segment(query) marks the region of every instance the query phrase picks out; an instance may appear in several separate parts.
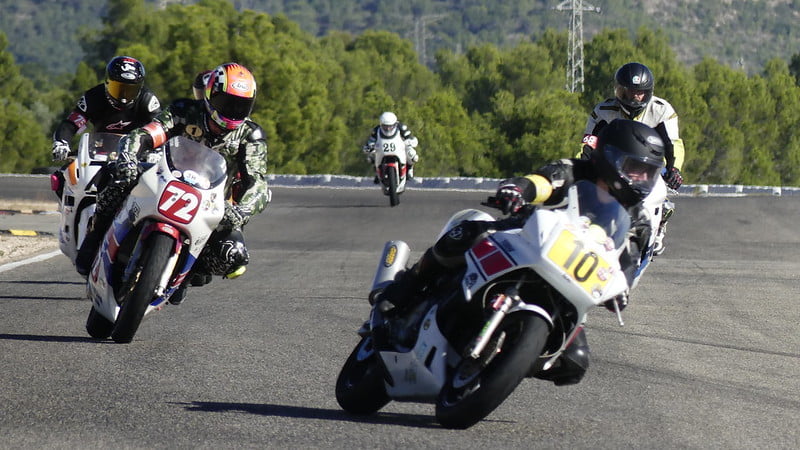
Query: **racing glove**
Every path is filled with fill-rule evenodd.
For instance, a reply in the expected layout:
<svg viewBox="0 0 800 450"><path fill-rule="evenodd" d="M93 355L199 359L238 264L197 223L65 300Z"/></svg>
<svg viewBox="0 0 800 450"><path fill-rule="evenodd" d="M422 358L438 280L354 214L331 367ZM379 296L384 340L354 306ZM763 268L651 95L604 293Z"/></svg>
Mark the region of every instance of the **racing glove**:
<svg viewBox="0 0 800 450"><path fill-rule="evenodd" d="M127 186L134 183L138 176L138 162L136 158L127 153L122 152L114 162L109 164L111 170L110 172L115 183Z"/></svg>
<svg viewBox="0 0 800 450"><path fill-rule="evenodd" d="M54 140L52 148L52 161L58 161L65 160L68 156L70 152L70 148L67 142L60 140Z"/></svg>
<svg viewBox="0 0 800 450"><path fill-rule="evenodd" d="M225 209L223 217L219 225L220 228L229 230L240 229L249 221L250 215L242 208L227 202L225 204Z"/></svg>
<svg viewBox="0 0 800 450"><path fill-rule="evenodd" d="M678 190L683 183L683 178L680 172L680 170L675 167L668 167L666 171L662 176L664 180L668 187L674 190Z"/></svg>
<svg viewBox="0 0 800 450"><path fill-rule="evenodd" d="M375 150L374 143L370 144L366 144L362 147L362 151L366 156L366 161L371 164L374 164L375 158Z"/></svg>
<svg viewBox="0 0 800 450"><path fill-rule="evenodd" d="M505 214L514 213L518 212L522 206L526 203L522 196L522 189L514 184L505 184L507 185L500 186L495 196L495 206Z"/></svg>

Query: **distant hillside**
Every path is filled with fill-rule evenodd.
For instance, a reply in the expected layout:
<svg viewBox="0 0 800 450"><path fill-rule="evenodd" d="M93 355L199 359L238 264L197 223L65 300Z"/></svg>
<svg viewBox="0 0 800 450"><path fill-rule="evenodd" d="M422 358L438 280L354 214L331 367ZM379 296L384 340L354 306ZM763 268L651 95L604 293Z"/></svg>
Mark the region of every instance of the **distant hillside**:
<svg viewBox="0 0 800 450"><path fill-rule="evenodd" d="M337 29L356 34L371 28L392 31L413 42L418 54L430 64L436 49L445 48L458 52L481 43L512 45L520 40L537 36L548 27L563 31L567 30L571 12L554 10L560 4L570 5L568 0L412 0L405 2L377 2L373 0L309 0L301 2L294 0L230 0L238 10L252 9L273 15L284 14L308 32L319 36ZM652 0L586 0L583 7L595 6L600 10L587 10L583 15L584 39L589 40L602 28L626 28L634 31L641 26L663 30L682 62L692 65L705 56L710 56L729 66L743 68L751 73L758 72L767 60L775 57L788 60L800 51L800 8L797 0L686 0L682 1ZM108 0L0 0L0 28L9 38L9 49L20 64L37 66L50 73L71 73L82 56L78 34L100 27L108 4ZM171 3L197 3L192 0L146 0L162 6Z"/></svg>

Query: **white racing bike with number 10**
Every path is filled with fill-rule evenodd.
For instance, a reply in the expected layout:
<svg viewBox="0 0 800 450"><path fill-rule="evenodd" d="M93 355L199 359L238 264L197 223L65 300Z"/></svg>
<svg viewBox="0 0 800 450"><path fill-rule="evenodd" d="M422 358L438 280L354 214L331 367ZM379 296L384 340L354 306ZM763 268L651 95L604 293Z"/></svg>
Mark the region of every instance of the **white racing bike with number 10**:
<svg viewBox="0 0 800 450"><path fill-rule="evenodd" d="M105 237L89 273L87 295L93 304L86 323L87 332L94 338L103 339L110 337L116 342L126 343L132 340L143 318L148 314L162 308L169 298L185 280L210 236L223 217L225 205L226 162L220 154L198 143L183 137L174 137L163 146L163 155L157 163L143 163L143 173L116 216Z"/></svg>
<svg viewBox="0 0 800 450"><path fill-rule="evenodd" d="M625 209L605 191L586 181L581 181L569 188L569 203L564 209L527 208L519 214L518 226L489 234L465 253L466 265L463 270L445 274L431 282L414 304L397 315L385 315L374 305L369 320L359 332L361 339L342 367L336 385L336 398L341 407L352 414L372 414L392 400L435 403L437 421L447 428L467 428L484 418L502 403L526 377L541 376L551 368L584 327L589 311L626 291L629 286L619 262L631 221ZM402 241L389 241L385 247L375 275L370 299L406 267L411 249ZM465 210L453 216L439 237L464 220L495 220L488 214L478 210Z"/></svg>

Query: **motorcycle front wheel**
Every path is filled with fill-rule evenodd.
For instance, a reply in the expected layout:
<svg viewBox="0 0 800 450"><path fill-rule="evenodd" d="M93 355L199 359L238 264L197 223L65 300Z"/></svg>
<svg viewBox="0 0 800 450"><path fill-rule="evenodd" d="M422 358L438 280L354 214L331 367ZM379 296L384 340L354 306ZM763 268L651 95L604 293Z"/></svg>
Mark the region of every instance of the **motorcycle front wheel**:
<svg viewBox="0 0 800 450"><path fill-rule="evenodd" d="M390 202L390 206L394 207L398 205L400 201L398 191L399 180L397 171L393 169L389 171L388 178L389 185L388 187Z"/></svg>
<svg viewBox="0 0 800 450"><path fill-rule="evenodd" d="M136 263L137 269L125 283L127 288L123 300L111 337L117 343L130 343L138 329L148 305L154 298L158 284L161 278L174 247L174 238L161 233L153 233L145 244L140 261Z"/></svg>
<svg viewBox="0 0 800 450"><path fill-rule="evenodd" d="M377 360L378 356L373 348L371 336L366 336L359 342L346 361L337 379L335 391L337 401L342 409L352 414L363 415L373 414L389 403L390 399L385 389L381 367Z"/></svg>
<svg viewBox="0 0 800 450"><path fill-rule="evenodd" d="M458 429L466 429L486 417L495 409L516 389L544 348L549 332L549 326L541 317L532 314L516 313L505 318L493 335L483 354L477 361L470 358L464 358L442 388L436 403L436 419L444 427Z"/></svg>

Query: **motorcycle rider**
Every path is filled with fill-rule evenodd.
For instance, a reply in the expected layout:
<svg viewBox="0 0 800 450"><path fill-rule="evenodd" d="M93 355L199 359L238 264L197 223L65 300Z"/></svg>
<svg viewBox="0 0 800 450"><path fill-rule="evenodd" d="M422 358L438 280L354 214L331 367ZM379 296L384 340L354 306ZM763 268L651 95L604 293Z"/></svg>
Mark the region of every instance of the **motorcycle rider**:
<svg viewBox="0 0 800 450"><path fill-rule="evenodd" d="M630 213L632 226L626 249L619 258L630 287L633 283L651 234L650 221L642 201L652 190L664 165L665 143L656 130L640 122L617 118L609 123L598 135L597 146L588 159L564 159L547 164L528 176L511 178L502 182L493 198L495 204L504 214L513 213L510 217L493 221L464 221L455 226L426 251L416 264L402 274L376 297L377 308L390 316L407 309L429 285L443 274L460 270L466 263L464 253L489 233L522 227L529 216L521 213L525 204L557 207L563 205L569 187L581 180L590 180L614 196ZM575 384L581 380L589 364L589 350L585 335L582 330L555 366L536 376L552 381L557 385ZM627 307L628 293L606 302L608 310Z"/></svg>
<svg viewBox="0 0 800 450"><path fill-rule="evenodd" d="M392 138L398 131L404 141L406 149L407 173L409 178L413 178L413 166L418 162L419 158L416 148L418 144L418 140L413 134L406 124L399 122L397 117L393 112L387 111L381 114L379 118L379 125L373 128L367 141L363 146L362 150L367 156L368 161L374 168L375 160L375 145L378 138L379 134L386 138ZM379 183L377 175L374 180L375 185Z"/></svg>
<svg viewBox="0 0 800 450"><path fill-rule="evenodd" d="M637 62L631 62L621 66L615 73L615 96L596 105L588 118L584 134L581 158L588 159L592 151L591 140L612 120L622 118L640 121L656 129L666 144L666 170L662 176L667 186L675 191L684 183L681 171L684 160L684 144L679 135L678 116L673 107L667 100L653 95L654 87L654 77L649 67ZM661 255L665 248L663 243L667 221L674 212L674 204L666 199L662 209L662 218L655 241L653 253L656 256Z"/></svg>
<svg viewBox="0 0 800 450"><path fill-rule="evenodd" d="M145 68L141 62L129 56L116 56L109 61L105 70L105 81L84 92L74 108L60 123L53 134L52 155L53 162L67 159L70 153L70 142L75 135L84 132L91 123L95 132L103 132L125 134L151 121L161 110L160 102L156 95L144 85L145 77ZM63 171L66 165L54 173L59 181L56 193L60 202L63 190L64 180Z"/></svg>
<svg viewBox="0 0 800 450"><path fill-rule="evenodd" d="M202 285L210 281L211 275L221 275L227 278L234 278L244 273L249 257L242 232L243 227L252 216L263 211L272 198L266 181L267 169L267 145L262 128L249 118L256 96L256 82L251 72L240 64L229 62L221 65L212 70L207 79L202 100L182 99L175 100L151 122L134 130L121 140L119 155L112 168L112 181L97 195L97 206L92 229L87 235L79 251L76 263L79 272L86 275L107 229L111 225L114 215L139 176L137 157L162 145L172 137L181 135L202 143L219 152L226 159L228 174L226 189L226 209L222 220L198 259L188 280L193 285ZM176 304L183 300L187 284L183 284L169 301Z"/></svg>

